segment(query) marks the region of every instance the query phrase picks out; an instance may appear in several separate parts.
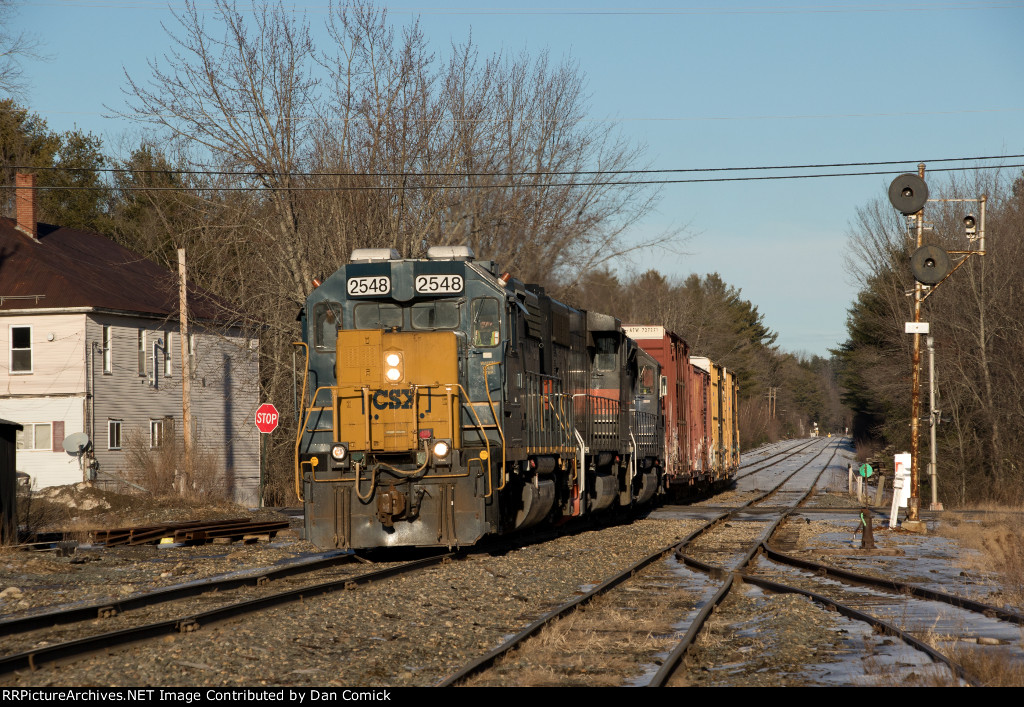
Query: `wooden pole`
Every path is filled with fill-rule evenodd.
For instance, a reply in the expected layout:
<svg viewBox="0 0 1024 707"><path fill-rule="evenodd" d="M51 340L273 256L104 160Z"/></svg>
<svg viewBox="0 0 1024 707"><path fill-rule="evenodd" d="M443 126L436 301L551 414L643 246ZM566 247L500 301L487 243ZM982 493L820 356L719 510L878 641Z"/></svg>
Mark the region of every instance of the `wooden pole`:
<svg viewBox="0 0 1024 707"><path fill-rule="evenodd" d="M183 397L182 410L184 458L184 474L178 478L178 491L183 494L191 476L192 438L190 387L192 374L189 350L188 312L187 303L186 270L185 248L177 249L179 272L179 292L180 348L182 363L182 393Z"/></svg>

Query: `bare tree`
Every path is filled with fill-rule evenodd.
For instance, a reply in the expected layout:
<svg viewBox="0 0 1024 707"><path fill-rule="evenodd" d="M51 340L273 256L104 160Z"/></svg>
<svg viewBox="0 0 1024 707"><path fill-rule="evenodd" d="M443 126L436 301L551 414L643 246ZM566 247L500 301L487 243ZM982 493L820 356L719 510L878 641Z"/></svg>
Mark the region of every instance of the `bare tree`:
<svg viewBox="0 0 1024 707"><path fill-rule="evenodd" d="M42 59L39 40L24 32L16 32L11 29L15 12L15 3L11 0L0 0L0 94L6 93L13 97L22 99L27 90L22 62L26 59Z"/></svg>
<svg viewBox="0 0 1024 707"><path fill-rule="evenodd" d="M313 268L304 250L294 188L295 174L303 169L318 82L311 76L312 45L307 26L279 5L254 5L252 23L232 0L214 0L214 15L223 33L215 36L192 0L186 0L184 12L175 15L182 34L171 35L176 47L160 61L149 61L151 75L145 82L126 73L128 84L126 92L132 107L125 115L156 128L159 133L186 144L193 159L191 167L210 167L233 172L231 186L262 187L255 200L273 216L266 245L276 249L294 300L304 299Z"/></svg>
<svg viewBox="0 0 1024 707"><path fill-rule="evenodd" d="M286 399L290 393L291 342L298 336L295 313L311 289L313 277L332 273L356 247L394 247L406 256L421 256L426 245L470 243L481 257L494 258L530 281L575 277L643 244L627 243L623 236L656 203L657 193L618 174L641 166L642 150L622 138L613 124L590 124L582 74L574 63L552 65L547 55L481 58L471 42L453 45L445 58L436 56L416 21L396 31L383 11L361 2L332 7L327 46L313 46L305 19L284 10L279 1L243 10L231 0L217 0L209 17L189 0L170 32L175 48L151 64L149 77L127 75L128 109L119 113L149 126L181 168L204 173L187 178L188 200L175 202L146 191L141 213L158 220L185 204L188 228L178 234L162 230L172 240L189 241L191 266L198 279L230 302L237 317L258 320L266 333L261 351L266 399Z"/></svg>

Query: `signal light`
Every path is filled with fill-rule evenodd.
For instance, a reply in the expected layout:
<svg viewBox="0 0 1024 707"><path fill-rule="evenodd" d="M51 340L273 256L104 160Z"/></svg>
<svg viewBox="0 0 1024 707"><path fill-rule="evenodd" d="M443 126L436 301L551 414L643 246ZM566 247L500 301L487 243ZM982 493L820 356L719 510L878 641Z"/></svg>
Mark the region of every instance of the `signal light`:
<svg viewBox="0 0 1024 707"><path fill-rule="evenodd" d="M963 218L963 222L965 229L965 234L969 236L976 235L977 231L977 223L974 214L968 214Z"/></svg>

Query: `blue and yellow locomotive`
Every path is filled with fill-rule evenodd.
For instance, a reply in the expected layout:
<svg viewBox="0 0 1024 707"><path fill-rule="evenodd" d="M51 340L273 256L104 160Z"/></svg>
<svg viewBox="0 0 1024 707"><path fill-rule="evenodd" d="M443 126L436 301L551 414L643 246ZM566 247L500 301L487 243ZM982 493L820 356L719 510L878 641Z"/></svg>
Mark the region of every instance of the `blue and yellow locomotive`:
<svg viewBox="0 0 1024 707"><path fill-rule="evenodd" d="M573 309L547 296L541 287L523 284L488 261L477 261L467 246L430 247L426 259L402 259L391 249L356 249L349 262L310 293L301 316L307 361L295 454L296 491L304 502L307 538L320 547L467 546L487 536L651 501L659 490L665 437L659 395L662 380L657 362L626 336L614 317Z"/></svg>

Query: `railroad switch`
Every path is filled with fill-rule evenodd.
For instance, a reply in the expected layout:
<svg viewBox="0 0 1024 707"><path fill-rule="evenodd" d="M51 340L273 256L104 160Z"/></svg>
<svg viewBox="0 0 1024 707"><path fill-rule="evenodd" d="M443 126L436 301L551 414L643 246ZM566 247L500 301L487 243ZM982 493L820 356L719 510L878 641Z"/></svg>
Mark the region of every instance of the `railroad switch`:
<svg viewBox="0 0 1024 707"><path fill-rule="evenodd" d="M875 549L873 534L873 524L870 510L866 508L862 508L860 514L860 519L862 535L861 549Z"/></svg>

